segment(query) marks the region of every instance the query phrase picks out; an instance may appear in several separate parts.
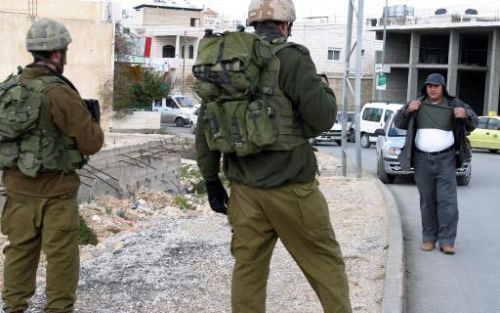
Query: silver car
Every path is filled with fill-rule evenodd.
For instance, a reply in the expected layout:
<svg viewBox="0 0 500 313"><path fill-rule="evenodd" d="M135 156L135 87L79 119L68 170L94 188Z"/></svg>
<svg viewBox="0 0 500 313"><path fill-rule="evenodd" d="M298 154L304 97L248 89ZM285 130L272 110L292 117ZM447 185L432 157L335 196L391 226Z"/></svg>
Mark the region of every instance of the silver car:
<svg viewBox="0 0 500 313"><path fill-rule="evenodd" d="M386 184L393 183L397 175L413 175L414 171L413 169L402 169L398 160L398 157L405 142L406 130L400 129L394 126L394 118L395 114L393 114L385 125L385 129L377 129L375 134L378 135L376 144L377 164L377 175L382 182ZM471 177L471 163L470 160L464 163L462 167L457 169L457 184L461 186L465 186L469 184Z"/></svg>

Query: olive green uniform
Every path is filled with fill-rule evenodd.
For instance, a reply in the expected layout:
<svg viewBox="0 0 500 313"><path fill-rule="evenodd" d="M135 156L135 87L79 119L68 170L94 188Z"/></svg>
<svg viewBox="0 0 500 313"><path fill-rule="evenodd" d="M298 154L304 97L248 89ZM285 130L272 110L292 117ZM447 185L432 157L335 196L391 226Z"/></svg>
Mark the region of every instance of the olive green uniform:
<svg viewBox="0 0 500 313"><path fill-rule="evenodd" d="M224 154L223 167L226 176L231 182L231 191L228 214L228 218L233 230L231 251L235 259L232 286L232 303L233 313L265 313L266 286L269 270L269 264L276 241L279 237L300 267L320 299L325 312L351 312L347 280L343 258L330 222L327 203L319 190L315 179L317 163L312 147L308 142L296 147L289 151L264 151L244 157L238 157L234 154ZM335 121L336 113L335 97L332 90L322 83L316 73L316 69L307 50L293 46L282 49L277 55L280 60L279 86L292 102L294 110L300 115L301 125L304 135L311 137L329 129ZM220 152L209 150L202 129L198 127L196 141L198 164L205 180L215 178L220 171ZM198 120L203 121L204 108L202 104Z"/></svg>
<svg viewBox="0 0 500 313"><path fill-rule="evenodd" d="M27 309L27 301L34 293L36 285L36 273L41 249L45 252L47 259L46 290L47 301L46 312L72 312L79 274L78 229L79 225L78 208L76 196L80 183L78 175L73 171L67 173L59 172L42 172L35 178L28 177L16 169L5 170L4 179L7 195L6 203L2 213L1 226L2 233L8 236L9 244L4 250L5 255L3 297L5 313ZM59 84L48 91L47 95L50 102L50 113L54 124L63 134L74 139L78 150L84 155L90 155L99 151L103 144L104 136L99 124L92 120L90 113L86 109L78 92L65 84ZM23 79L27 80L46 75L55 75L48 68L40 66L29 66L23 72Z"/></svg>

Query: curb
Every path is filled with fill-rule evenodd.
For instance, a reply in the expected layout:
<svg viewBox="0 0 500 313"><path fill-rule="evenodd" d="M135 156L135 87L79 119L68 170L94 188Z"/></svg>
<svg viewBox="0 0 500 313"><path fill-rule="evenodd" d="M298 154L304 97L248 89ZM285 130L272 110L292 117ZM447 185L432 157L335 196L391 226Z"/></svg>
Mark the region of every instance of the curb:
<svg viewBox="0 0 500 313"><path fill-rule="evenodd" d="M386 186L377 179L378 188L382 191L388 207L387 213L389 233L389 238L385 280L384 285L384 293L382 305L382 313L403 313L405 310L404 306L405 298L405 273L403 236L402 227L399 211L393 196Z"/></svg>

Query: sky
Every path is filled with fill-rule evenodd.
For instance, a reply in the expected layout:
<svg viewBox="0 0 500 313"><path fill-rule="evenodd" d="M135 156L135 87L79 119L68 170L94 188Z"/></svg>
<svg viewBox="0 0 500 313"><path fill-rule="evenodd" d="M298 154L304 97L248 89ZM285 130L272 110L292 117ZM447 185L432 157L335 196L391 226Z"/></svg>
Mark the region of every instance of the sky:
<svg viewBox="0 0 500 313"><path fill-rule="evenodd" d="M405 4L416 9L417 11L432 12L439 8L445 8L449 11L458 11L462 12L468 8L478 9L479 13L490 13L494 11L500 12L500 0L475 0L477 1L466 0L387 0L390 7L392 5ZM298 18L302 18L308 16L336 16L340 18L347 16L349 0L294 0ZM233 16L239 18L245 18L250 0L189 0L190 3L211 8L220 13ZM378 17L382 16L382 9L385 4L386 0L364 0L364 17ZM117 1L127 3L134 5L144 3L152 2L152 0L115 0ZM181 3L185 0L173 0ZM356 4L360 0L354 0Z"/></svg>

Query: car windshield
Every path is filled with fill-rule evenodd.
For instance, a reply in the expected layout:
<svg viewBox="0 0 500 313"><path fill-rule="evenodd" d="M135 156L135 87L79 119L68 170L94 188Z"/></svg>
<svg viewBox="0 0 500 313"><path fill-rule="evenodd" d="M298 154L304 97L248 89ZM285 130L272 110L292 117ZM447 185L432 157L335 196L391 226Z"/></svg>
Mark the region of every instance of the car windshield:
<svg viewBox="0 0 500 313"><path fill-rule="evenodd" d="M388 129L387 135L390 137L405 137L406 135L406 130L402 129L396 127L392 121L391 120L390 127L389 126Z"/></svg>
<svg viewBox="0 0 500 313"><path fill-rule="evenodd" d="M176 96L175 98L181 107L192 107L194 106L193 101L189 98L185 96Z"/></svg>

